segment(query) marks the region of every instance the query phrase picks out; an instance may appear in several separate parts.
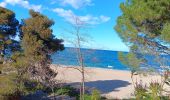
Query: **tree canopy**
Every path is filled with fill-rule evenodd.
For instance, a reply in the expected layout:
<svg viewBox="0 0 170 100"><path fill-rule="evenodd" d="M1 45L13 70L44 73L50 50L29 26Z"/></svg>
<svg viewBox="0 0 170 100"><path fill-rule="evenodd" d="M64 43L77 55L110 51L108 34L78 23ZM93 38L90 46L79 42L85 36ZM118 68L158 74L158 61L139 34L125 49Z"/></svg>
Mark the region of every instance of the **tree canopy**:
<svg viewBox="0 0 170 100"><path fill-rule="evenodd" d="M28 53L27 57L28 56L29 56L31 52L35 54L43 54L39 52L47 52L47 54L49 54L55 51L59 50L63 50L64 48L63 44L60 44L64 41L56 38L55 38L53 34L52 35L53 30L49 28L55 23L53 21L48 19L47 17L43 15L38 12L33 12L35 11L31 10L30 11L31 18L24 20L24 24L21 29L22 29L23 38L21 39L22 41L22 46L26 54ZM34 51L38 52L40 53L35 53ZM33 44L35 45L32 45Z"/></svg>
<svg viewBox="0 0 170 100"><path fill-rule="evenodd" d="M21 47L22 47L24 52L23 53L26 58L26 60L31 63L28 65L32 68L31 69L30 71L32 75L40 76L42 78L46 80L46 79L51 78L51 76L55 77L56 74L51 70L50 69L49 67L51 63L51 60L50 55L54 52L59 51L57 50L62 50L64 49L64 45L62 44L63 40L62 40L55 38L53 34L51 33L53 32L51 28L50 28L54 23L52 20L48 19L48 17L41 14L32 10L30 10L30 12L31 18L25 19L24 22L23 26L21 28L22 33L21 42Z"/></svg>
<svg viewBox="0 0 170 100"><path fill-rule="evenodd" d="M138 48L144 48L148 50L156 51L157 52L169 54L170 49L169 44L170 46L170 32L169 34L170 28L170 17L169 12L170 14L170 7L169 9L170 3L170 1L168 0L126 0L126 2L125 3L121 3L120 7L122 11L122 15L117 19L117 24L115 27L115 28L119 35L128 46L132 47L137 44Z"/></svg>
<svg viewBox="0 0 170 100"><path fill-rule="evenodd" d="M8 48L6 47L13 42L15 42L11 40L11 37L14 37L16 34L19 23L19 22L15 17L15 13L9 10L2 7L0 7L0 48L1 54L2 54L6 53L3 51Z"/></svg>
<svg viewBox="0 0 170 100"><path fill-rule="evenodd" d="M27 19L23 19L21 24L15 17L15 13L5 8L0 7L0 51L5 55L7 55L3 52L7 49L11 52L10 56L7 58L4 57L6 56L1 56L0 63L0 86L2 89L2 91L0 91L0 99L9 95L13 94L18 96L23 95L27 92L34 88L39 87L37 83L37 82L44 86L47 85L50 81L52 79L58 74L51 69L50 68L50 64L52 63L51 58L51 54L60 50L64 50L63 40L61 39L56 38L53 34L51 27L51 26L55 23L46 16L32 10L30 10L30 15L31 17ZM20 40L16 41L15 42L14 38L17 34L20 38ZM33 87L30 87L29 83L30 84L37 84ZM5 58L7 63L3 63L3 58L4 60ZM10 84L5 84L7 82Z"/></svg>

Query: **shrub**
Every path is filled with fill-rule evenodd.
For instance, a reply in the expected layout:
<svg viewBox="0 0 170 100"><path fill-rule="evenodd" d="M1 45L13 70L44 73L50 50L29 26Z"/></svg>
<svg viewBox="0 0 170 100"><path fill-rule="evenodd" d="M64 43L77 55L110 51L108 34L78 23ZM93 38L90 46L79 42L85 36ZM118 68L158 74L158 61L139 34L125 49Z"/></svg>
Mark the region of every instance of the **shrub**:
<svg viewBox="0 0 170 100"><path fill-rule="evenodd" d="M139 83L136 82L135 87L135 97L136 99L134 100L169 100L168 96L165 96L161 95L161 93L163 90L161 84L158 82L151 82L147 88L147 86L142 84L141 82Z"/></svg>
<svg viewBox="0 0 170 100"><path fill-rule="evenodd" d="M67 95L71 97L78 97L79 95L79 91L76 89L70 86L65 86L58 88L54 88L54 93L58 95ZM52 92L52 91L51 90L51 92Z"/></svg>
<svg viewBox="0 0 170 100"><path fill-rule="evenodd" d="M100 92L97 90L95 89L92 91L91 100L101 100Z"/></svg>
<svg viewBox="0 0 170 100"><path fill-rule="evenodd" d="M147 95L147 89L146 84L144 87L143 85L140 81L140 83L136 82L135 87L135 96L137 100L143 100Z"/></svg>
<svg viewBox="0 0 170 100"><path fill-rule="evenodd" d="M162 88L160 83L156 82L151 82L149 88L148 86L149 90L150 96L149 94L150 98L150 99L155 100L160 100L160 97L158 97L162 95L160 94L163 89Z"/></svg>

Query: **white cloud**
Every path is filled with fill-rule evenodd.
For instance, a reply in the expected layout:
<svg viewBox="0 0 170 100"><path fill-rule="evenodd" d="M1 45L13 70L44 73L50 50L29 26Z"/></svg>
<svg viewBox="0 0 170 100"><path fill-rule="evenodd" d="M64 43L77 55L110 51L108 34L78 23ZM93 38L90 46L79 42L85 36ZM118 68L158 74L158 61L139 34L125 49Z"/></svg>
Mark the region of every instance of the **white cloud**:
<svg viewBox="0 0 170 100"><path fill-rule="evenodd" d="M82 7L92 5L92 0L60 0L61 4L64 5L69 5L76 9L78 9Z"/></svg>
<svg viewBox="0 0 170 100"><path fill-rule="evenodd" d="M79 16L75 15L71 10L65 10L61 8L57 8L53 9L53 12L55 12L61 17L62 17L67 21L72 24L75 24L75 18L78 18L79 21L85 23L93 25L102 23L106 22L110 20L110 17L105 16L101 15L102 16L96 17L91 15Z"/></svg>
<svg viewBox="0 0 170 100"><path fill-rule="evenodd" d="M1 7L5 7L6 5L6 3L5 2L1 2L0 5Z"/></svg>
<svg viewBox="0 0 170 100"><path fill-rule="evenodd" d="M0 3L0 6L4 7L8 4L15 6L15 5L19 5L27 9L32 9L36 11L40 11L42 7L42 5L35 5L31 4L26 0L4 0L4 1Z"/></svg>
<svg viewBox="0 0 170 100"><path fill-rule="evenodd" d="M103 22L106 22L110 20L112 18L105 16L101 15L100 18Z"/></svg>

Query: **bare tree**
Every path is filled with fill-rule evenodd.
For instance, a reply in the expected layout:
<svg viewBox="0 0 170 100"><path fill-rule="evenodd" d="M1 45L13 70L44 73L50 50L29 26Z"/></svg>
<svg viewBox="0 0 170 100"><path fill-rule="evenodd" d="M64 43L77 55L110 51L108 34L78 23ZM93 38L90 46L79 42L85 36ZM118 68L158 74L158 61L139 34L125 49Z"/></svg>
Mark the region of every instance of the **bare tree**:
<svg viewBox="0 0 170 100"><path fill-rule="evenodd" d="M72 34L74 36L74 40L69 40L71 41L67 40L72 43L76 49L76 51L78 63L80 67L71 67L69 68L73 68L77 70L81 73L81 77L80 90L80 100L84 100L85 88L85 66L83 56L82 50L81 50L83 43L87 43L87 41L83 35L86 35L87 38L88 34L83 32L85 31L86 28L87 30L87 23L84 22L80 20L81 19L77 16L72 15L74 16L72 16L73 22L71 25L72 26L72 30L69 30L65 29L66 32Z"/></svg>

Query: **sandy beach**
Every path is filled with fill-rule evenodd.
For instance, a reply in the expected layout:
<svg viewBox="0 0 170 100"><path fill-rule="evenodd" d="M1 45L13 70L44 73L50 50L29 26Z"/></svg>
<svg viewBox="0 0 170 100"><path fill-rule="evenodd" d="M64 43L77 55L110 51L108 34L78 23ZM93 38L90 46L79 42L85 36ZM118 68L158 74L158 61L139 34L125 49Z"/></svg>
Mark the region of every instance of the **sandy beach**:
<svg viewBox="0 0 170 100"><path fill-rule="evenodd" d="M107 97L108 98L119 98L117 99L128 98L133 97L133 92L134 90L132 82L130 76L130 71L125 71L108 69L96 68L91 68L87 67L89 68L85 68L85 77L86 81L85 86L90 90L94 89L95 88L99 90L103 96ZM81 75L79 71L71 67L73 67L74 66L69 66L69 67L62 65L53 65L50 67L58 72L58 74L56 78L58 80L62 80L62 82L64 82L73 85L71 86L76 86L81 80ZM141 81L144 83L142 84L147 84L152 81L160 81L161 77L157 75L150 75L146 76L135 76L134 80L139 82Z"/></svg>

